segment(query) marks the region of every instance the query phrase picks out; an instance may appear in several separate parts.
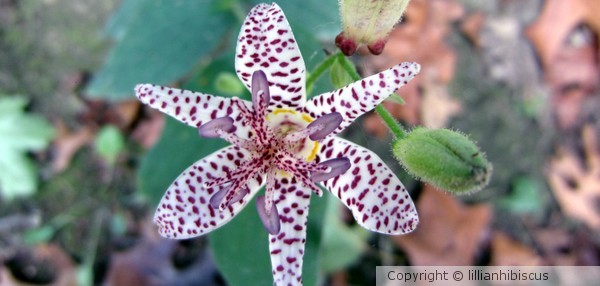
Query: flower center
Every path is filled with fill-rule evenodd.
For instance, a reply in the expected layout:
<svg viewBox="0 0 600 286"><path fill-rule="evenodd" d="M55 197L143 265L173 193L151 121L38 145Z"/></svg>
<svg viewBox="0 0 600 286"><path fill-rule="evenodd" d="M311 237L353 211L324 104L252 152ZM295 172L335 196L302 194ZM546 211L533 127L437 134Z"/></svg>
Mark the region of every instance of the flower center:
<svg viewBox="0 0 600 286"><path fill-rule="evenodd" d="M266 121L277 137L284 138L288 135L306 128L314 119L307 114L288 109L279 108L268 114L265 117ZM319 146L319 142L311 140L306 136L305 138L294 142L288 142L288 151L300 158L304 158L306 162L312 162L316 157Z"/></svg>
<svg viewBox="0 0 600 286"><path fill-rule="evenodd" d="M239 164L235 170L227 172L224 176L210 180L205 184L207 188L218 186L221 188L210 198L210 205L215 209L224 210L233 203L241 201L250 192L247 186L248 180L255 179L261 183L266 175L266 195L257 197L256 201L259 214L264 225L271 234L278 234L280 225L277 207L272 203L280 186L276 179L284 176L295 180L321 196L323 191L314 183L329 179L342 174L350 168L350 161L346 158L338 158L319 163L311 162L316 158L319 147L318 141L323 139L337 128L342 122L341 114L334 112L315 119L306 114L290 109L278 108L267 114L270 100L269 84L264 73L260 71L255 71L252 80L252 111L248 108L244 102L238 99L232 100L240 112L243 124L252 128L250 139L239 138L235 133L234 120L228 116L215 119L199 127L198 132L203 137L220 137L238 147L249 151L252 158Z"/></svg>

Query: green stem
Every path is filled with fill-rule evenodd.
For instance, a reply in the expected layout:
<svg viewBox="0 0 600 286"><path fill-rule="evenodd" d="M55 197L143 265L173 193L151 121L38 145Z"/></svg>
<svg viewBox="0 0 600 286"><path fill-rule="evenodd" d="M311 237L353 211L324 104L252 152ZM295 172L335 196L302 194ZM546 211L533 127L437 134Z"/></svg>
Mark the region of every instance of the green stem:
<svg viewBox="0 0 600 286"><path fill-rule="evenodd" d="M402 139L407 136L406 135L406 131L404 129L383 105L379 104L375 109L377 113L382 119L386 124L390 130L398 140Z"/></svg>
<svg viewBox="0 0 600 286"><path fill-rule="evenodd" d="M307 93L311 92L315 82L319 79L322 74L333 65L337 58L335 55L331 55L326 58L315 67L311 72L308 77L306 81Z"/></svg>
<svg viewBox="0 0 600 286"><path fill-rule="evenodd" d="M339 62L344 69L348 74L354 81L358 81L362 79L356 70L347 58L340 52L339 52L334 56L336 56Z"/></svg>
<svg viewBox="0 0 600 286"><path fill-rule="evenodd" d="M404 129L389 112L384 106L380 104L374 109L397 139L402 139L406 136L406 132ZM361 78L354 67L353 67L349 61L342 53L338 53L337 57L341 65L351 78L355 81L361 80Z"/></svg>

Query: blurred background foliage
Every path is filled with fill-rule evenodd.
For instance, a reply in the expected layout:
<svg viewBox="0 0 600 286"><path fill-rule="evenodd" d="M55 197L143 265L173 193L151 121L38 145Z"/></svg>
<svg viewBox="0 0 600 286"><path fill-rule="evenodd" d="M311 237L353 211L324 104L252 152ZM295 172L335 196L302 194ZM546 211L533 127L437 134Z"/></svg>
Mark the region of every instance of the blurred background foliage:
<svg viewBox="0 0 600 286"><path fill-rule="evenodd" d="M160 239L150 221L156 204L170 183L190 164L226 145L220 140L200 140L195 130L138 104L133 95L134 84L149 82L220 95L248 97L249 93L234 82L233 55L237 34L247 11L261 1L217 0L0 0L0 278L0 285L89 285L105 283L112 285L245 285L265 285L271 282L266 236L251 206L229 224L207 237L181 242ZM424 67L419 77L398 92L406 103L385 102L387 109L407 126L447 127L471 135L495 166L490 186L475 195L456 198L410 179L390 154L391 136L376 115L365 115L342 136L375 151L400 176L416 202L422 222L416 233L397 237L382 236L363 231L333 197L312 198L304 276L305 285L373 285L375 265L469 264L474 265L600 265L600 227L598 165L598 101L599 64L598 40L600 7L592 1L575 0L566 8L561 0L492 1L412 0L403 20L392 33L382 56L372 56L362 50L352 58L361 74L367 75L402 61L417 61ZM306 0L278 2L287 15L309 71L335 49L333 39L340 31L337 1ZM317 81L309 97L347 81L336 67Z"/></svg>

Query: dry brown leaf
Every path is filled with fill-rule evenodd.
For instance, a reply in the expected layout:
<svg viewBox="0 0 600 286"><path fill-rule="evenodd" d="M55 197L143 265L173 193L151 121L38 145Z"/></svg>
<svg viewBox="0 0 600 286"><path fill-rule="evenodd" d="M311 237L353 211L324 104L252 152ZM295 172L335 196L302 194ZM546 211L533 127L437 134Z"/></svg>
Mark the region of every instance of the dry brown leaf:
<svg viewBox="0 0 600 286"><path fill-rule="evenodd" d="M123 128L129 127L134 121L137 117L139 112L141 109L141 105L140 101L133 99L135 100L128 100L120 102L116 105L116 111L119 118L119 125Z"/></svg>
<svg viewBox="0 0 600 286"><path fill-rule="evenodd" d="M576 265L576 257L570 250L572 247L573 241L570 234L563 229L559 228L548 228L544 229L539 229L532 232L537 246L539 246L548 265Z"/></svg>
<svg viewBox="0 0 600 286"><path fill-rule="evenodd" d="M417 209L419 213L420 223L416 230L412 233L405 235L392 237L398 246L406 252L412 265L472 265L483 242L489 234L489 225L491 218L491 208L487 205L465 206L453 197L426 184L417 202Z"/></svg>
<svg viewBox="0 0 600 286"><path fill-rule="evenodd" d="M142 119L136 127L132 132L132 138L140 143L144 148L150 148L157 142L160 137L165 122L164 117L161 112L155 111L150 111L150 117Z"/></svg>
<svg viewBox="0 0 600 286"><path fill-rule="evenodd" d="M526 35L533 43L540 56L542 63L546 66L551 66L555 56L556 56L568 35L579 25L583 23L589 25L598 35L600 31L600 1L590 0L573 0L569 1L559 0L547 0L539 17L535 22L526 29Z"/></svg>
<svg viewBox="0 0 600 286"><path fill-rule="evenodd" d="M530 248L511 238L507 235L499 231L495 231L492 237L491 246L492 257L491 260L490 265L497 266L538 266L543 265L543 260Z"/></svg>
<svg viewBox="0 0 600 286"><path fill-rule="evenodd" d="M479 37L480 33L485 21L485 16L483 12L475 12L475 13L468 15L462 22L460 27L462 31L469 40L474 46L479 47Z"/></svg>
<svg viewBox="0 0 600 286"><path fill-rule="evenodd" d="M551 89L560 91L566 87L572 86L589 92L597 88L600 76L600 72L597 60L598 55L592 39L588 39L572 40L580 42L563 46L558 52L552 61L552 65L546 68L546 79ZM577 32L579 34L587 34L586 29ZM585 38L585 35L573 36Z"/></svg>
<svg viewBox="0 0 600 286"><path fill-rule="evenodd" d="M583 113L581 111L583 104L585 103L589 96L583 89L570 89L562 93L553 95L552 98L552 107L555 114L557 124L560 130L564 130L572 128L578 125L579 122L582 118Z"/></svg>
<svg viewBox="0 0 600 286"><path fill-rule="evenodd" d="M592 126L587 125L583 129L582 133L586 162L585 167L575 153L564 148L560 149L558 154L550 161L550 166L546 173L552 190L561 208L565 214L574 218L582 221L590 227L597 230L600 230L600 210L598 207L600 200L600 154L598 150L597 137Z"/></svg>
<svg viewBox="0 0 600 286"><path fill-rule="evenodd" d="M68 167L71 160L78 150L92 141L94 137L94 132L91 127L85 126L81 127L78 131L70 131L62 121L58 121L55 125L57 130L57 135L53 145L54 156L52 162L52 170L57 173L63 171Z"/></svg>
<svg viewBox="0 0 600 286"><path fill-rule="evenodd" d="M447 86L445 85L431 83L424 86L422 101L420 108L423 126L435 129L445 127L449 119L460 112L462 108L460 102L450 96L447 91Z"/></svg>
<svg viewBox="0 0 600 286"><path fill-rule="evenodd" d="M147 219L141 226L141 236L138 243L133 247L123 252L112 254L111 261L105 280L105 285L118 286L143 285L151 286L156 285L214 285L213 279L216 269L203 243L207 241L203 239L188 240L186 244L180 241L163 238L158 235L157 226Z"/></svg>
<svg viewBox="0 0 600 286"><path fill-rule="evenodd" d="M31 286L35 285L42 286L77 286L76 270L70 257L65 252L55 245L47 245L43 244L35 247L31 253L18 255L19 260L22 265L18 270L24 272L20 274L32 278L40 275L40 270L46 275L54 276L50 283L30 283L24 282L18 279L6 268L0 267L0 286Z"/></svg>

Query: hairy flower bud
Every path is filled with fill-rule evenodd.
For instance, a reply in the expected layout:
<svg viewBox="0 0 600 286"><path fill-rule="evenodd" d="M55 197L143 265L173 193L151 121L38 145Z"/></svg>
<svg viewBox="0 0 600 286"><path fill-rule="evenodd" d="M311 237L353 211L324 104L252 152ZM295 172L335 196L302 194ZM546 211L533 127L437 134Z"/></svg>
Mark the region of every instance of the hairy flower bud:
<svg viewBox="0 0 600 286"><path fill-rule="evenodd" d="M463 194L480 190L488 184L492 171L492 166L486 159L484 153L479 150L476 144L460 133L444 129L438 129L432 130L424 128L417 128L411 132L404 138L393 143L393 153L409 173L439 188L455 193Z"/></svg>
<svg viewBox="0 0 600 286"><path fill-rule="evenodd" d="M410 0L373 0L369 1L359 0L339 0L341 18L342 18L343 31L336 38L336 44L345 55L349 56L353 54L360 44L366 44L371 52L376 55L381 54L384 48L389 33L400 19Z"/></svg>

